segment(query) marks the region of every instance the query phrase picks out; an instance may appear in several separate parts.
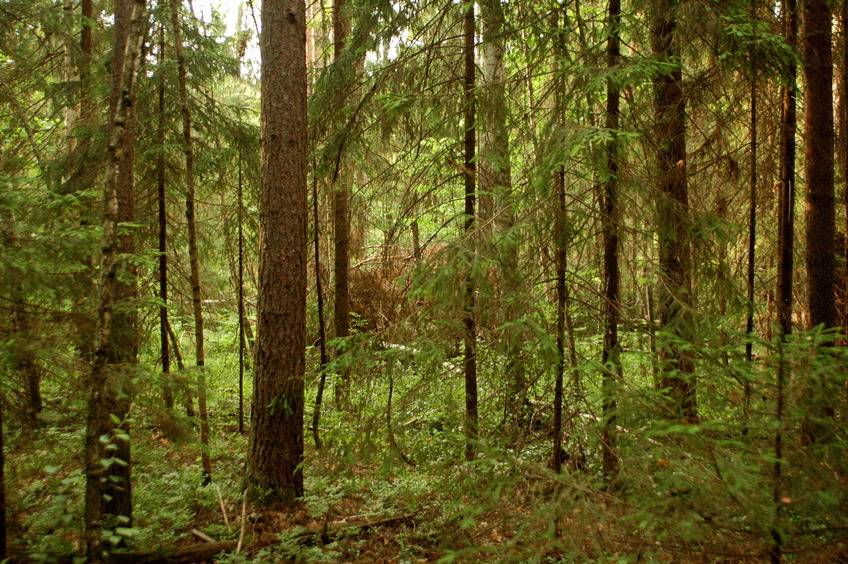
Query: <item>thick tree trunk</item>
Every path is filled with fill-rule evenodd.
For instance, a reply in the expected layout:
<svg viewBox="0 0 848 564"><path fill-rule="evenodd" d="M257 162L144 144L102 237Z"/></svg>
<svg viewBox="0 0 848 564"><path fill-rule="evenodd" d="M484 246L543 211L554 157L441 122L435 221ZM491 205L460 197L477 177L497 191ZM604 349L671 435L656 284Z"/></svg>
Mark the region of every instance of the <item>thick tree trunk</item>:
<svg viewBox="0 0 848 564"><path fill-rule="evenodd" d="M110 435L110 396L113 349L121 343L115 336L115 305L119 294L117 254L119 247L117 228L120 216L118 189L125 158L124 151L132 142L128 121L133 102L134 88L146 21L144 0L135 0L133 4L123 42L117 35L113 55L122 54L121 73L113 74L112 91L121 94L109 127L109 166L108 179L104 192L105 203L97 323L95 334L95 352L88 384L90 391L85 439L85 464L86 484L84 517L86 553L89 562L100 562L104 559L101 532L106 508L104 508L105 480L111 467L122 465L115 462L107 468L102 461L106 456L105 447L100 439L104 435Z"/></svg>
<svg viewBox="0 0 848 564"><path fill-rule="evenodd" d="M835 206L834 171L833 76L831 34L831 12L828 0L807 0L804 4L803 62L805 91L805 121L806 247L806 265L808 285L809 328L823 327L829 329L837 326L835 299ZM803 439L809 443L825 439L828 434L828 421L834 414L833 395L829 389L831 383L825 378L824 382L810 383L808 420L803 427Z"/></svg>
<svg viewBox="0 0 848 564"><path fill-rule="evenodd" d="M685 100L682 87L682 71L675 46L677 0L656 0L652 35L653 51L661 61L675 66L666 73L658 75L654 80L655 114L655 137L658 148L658 233L660 262L661 324L667 337L659 345L662 378L661 387L669 390L672 413L692 422L696 421L696 391L693 361L680 344L690 339L692 321L691 310L691 270L689 210L686 165L686 123Z"/></svg>
<svg viewBox="0 0 848 564"><path fill-rule="evenodd" d="M261 128L260 252L258 314L252 430L248 452L246 481L252 492L251 498L270 505L294 506L303 494L303 433L306 303L307 203L306 87L305 5L297 0L262 0L262 28L267 31L260 36L262 117Z"/></svg>
<svg viewBox="0 0 848 564"><path fill-rule="evenodd" d="M183 130L183 148L186 164L186 215L188 227L188 238L193 311L195 330L195 357L199 380L198 403L198 414L200 418L201 461L204 484L211 482L212 470L208 449L209 443L209 427L206 400L206 391L204 337L204 327L199 269L199 256L197 242L194 158L191 115L189 105L185 59L183 52L178 0L171 0L171 23L178 69L178 79Z"/></svg>
<svg viewBox="0 0 848 564"><path fill-rule="evenodd" d="M468 235L473 228L475 219L476 173L475 153L476 149L475 100L475 25L474 4L469 3L464 18L464 137L465 231ZM465 388L465 407L464 428L466 437L465 458L469 461L476 459L479 430L477 380L476 333L476 325L474 313L475 303L475 285L469 268L466 283L466 289L464 319L464 366ZM467 252L473 257L472 249ZM474 245L469 239L467 245Z"/></svg>
<svg viewBox="0 0 848 564"><path fill-rule="evenodd" d="M622 373L618 338L620 283L618 248L619 244L619 219L618 186L619 148L615 133L619 128L619 86L613 78L607 84L606 128L614 133L606 147L606 157L607 179L603 186L602 217L604 255L604 336L602 354L603 375L602 390L603 423L602 432L602 455L604 475L610 480L616 475L618 464L615 436L615 418L618 382ZM607 54L607 65L611 72L618 66L620 58L620 33L621 11L620 0L609 0L609 7Z"/></svg>
<svg viewBox="0 0 848 564"><path fill-rule="evenodd" d="M111 425L112 449L107 452L107 458L116 460L108 468L109 477L105 487L104 514L129 518L128 527L132 522L131 463L131 452L129 440L129 412L133 395L132 378L138 359L138 348L136 268L130 258L135 254L134 232L127 231L117 235L117 259L120 272L115 282L115 300L112 324L112 346L109 350L109 364L113 367L110 373L112 377L106 389L106 402L111 414L120 423ZM121 152L120 171L117 180L117 223L131 223L135 220L134 207L135 196L134 171L135 104L134 99L126 108L126 134ZM134 7L134 0L117 0L116 5L115 40L117 45L126 45L129 40L132 25L131 20ZM125 66L123 49L118 49L113 53L112 72L113 84L119 83ZM113 121L117 120L119 104L126 103L122 91L113 91L110 98L110 115Z"/></svg>

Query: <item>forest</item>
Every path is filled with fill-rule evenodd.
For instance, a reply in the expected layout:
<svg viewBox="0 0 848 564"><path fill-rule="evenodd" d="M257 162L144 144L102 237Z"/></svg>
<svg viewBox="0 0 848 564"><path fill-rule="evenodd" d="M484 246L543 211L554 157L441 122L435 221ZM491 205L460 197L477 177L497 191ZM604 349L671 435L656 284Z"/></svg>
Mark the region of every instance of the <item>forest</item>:
<svg viewBox="0 0 848 564"><path fill-rule="evenodd" d="M126 563L365 562L848 563L848 0L226 0L3 0L0 4L0 530L0 562Z"/></svg>

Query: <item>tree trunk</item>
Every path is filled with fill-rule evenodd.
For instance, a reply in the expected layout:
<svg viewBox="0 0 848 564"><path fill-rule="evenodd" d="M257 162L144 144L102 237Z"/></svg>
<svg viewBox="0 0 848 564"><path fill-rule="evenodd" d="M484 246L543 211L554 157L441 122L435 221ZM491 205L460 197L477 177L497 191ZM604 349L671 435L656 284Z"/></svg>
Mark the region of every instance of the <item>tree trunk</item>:
<svg viewBox="0 0 848 564"><path fill-rule="evenodd" d="M511 396L507 401L507 410L514 415L517 432L521 432L527 425L529 406L521 343L524 336L520 323L514 323L524 315L518 259L518 239L507 233L515 226L514 201L511 174L508 116L504 58L506 40L504 36L504 10L501 0L486 0L481 3L481 13L483 42L481 48L485 104L481 104L481 117L485 127L481 142L480 158L479 193L489 195L493 202L494 222L499 232L508 234L501 239L498 253L501 258L502 302L506 304L502 323L510 327L503 333L504 351L506 362L506 380Z"/></svg>
<svg viewBox="0 0 848 564"><path fill-rule="evenodd" d="M136 0L132 4L126 33L122 40L116 33L113 56L121 55L121 72L112 75L112 92L120 94L116 110L110 121L108 149L109 153L108 180L104 190L105 202L97 322L95 334L95 352L88 384L89 396L85 443L85 464L86 484L84 516L86 552L89 562L102 562L104 557L101 534L104 514L104 482L110 467L122 465L114 462L108 469L102 461L107 456L100 436L110 435L110 383L113 348L120 344L114 333L116 322L114 318L116 301L119 296L117 253L119 246L117 228L120 216L118 189L125 159L124 151L132 142L128 120L133 101L133 94L146 22L144 0Z"/></svg>
<svg viewBox="0 0 848 564"><path fill-rule="evenodd" d="M780 174L779 197L778 238L778 261L777 298L778 316L783 336L792 333L793 274L795 182L795 170L796 92L796 79L797 69L795 63L790 60L787 70L789 81L783 91L783 105L780 132ZM795 0L787 0L784 19L785 38L788 45L794 49L797 42L797 16Z"/></svg>
<svg viewBox="0 0 848 564"><path fill-rule="evenodd" d="M201 464L204 484L211 482L212 469L208 450L209 444L209 427L206 400L205 356L204 345L204 328L199 270L199 257L197 242L193 139L192 138L192 123L188 97L187 74L182 44L179 11L180 5L177 0L171 0L171 21L173 29L175 53L177 59L179 88L183 130L183 147L186 164L186 215L188 226L188 237L190 264L190 274L195 332L195 355L199 381L198 402L198 414L200 419Z"/></svg>
<svg viewBox="0 0 848 564"><path fill-rule="evenodd" d="M619 128L619 86L612 77L607 83L607 98L606 127L613 135L606 147L606 167L608 176L603 188L602 219L604 258L604 334L602 354L603 375L602 390L603 423L602 434L602 458L605 477L609 480L616 475L618 464L615 440L615 416L618 384L622 370L620 360L618 334L620 299L620 279L618 249L619 241L619 218L618 187L619 151L616 133ZM609 34L607 44L607 67L611 72L618 66L620 58L620 35L621 11L620 0L609 0Z"/></svg>
<svg viewBox="0 0 848 564"><path fill-rule="evenodd" d="M109 423L113 443L105 458L114 459L109 467L104 499L104 514L130 518L125 526L132 526L131 453L129 439L129 411L134 393L132 380L138 357L138 339L136 268L130 258L135 254L134 232L126 230L117 235L117 256L119 273L115 282L115 298L112 323L112 347L108 350L111 380L107 385L105 399L110 412L119 423ZM126 133L121 152L120 171L116 180L117 212L118 224L134 222L134 195L135 99L128 103L122 92L113 90L110 99L110 116L116 122L120 104L127 104L125 121ZM116 4L115 37L116 45L126 45L130 38L134 0L118 0ZM112 70L113 85L120 82L125 65L123 48L113 51Z"/></svg>
<svg viewBox="0 0 848 564"><path fill-rule="evenodd" d="M350 336L350 305L349 282L350 256L350 212L351 190L349 184L349 176L344 155L345 147L344 138L339 144L336 167L333 178L334 259L334 288L335 292L334 305L334 322L336 339ZM334 0L332 9L334 50L333 55L334 65L339 65L350 31L350 22L345 12L345 0ZM340 380L336 389L336 397L341 404L346 401L349 388L350 371L342 368L340 372ZM347 91L343 82L337 93L340 105L344 107ZM336 348L336 356L344 352L344 346Z"/></svg>
<svg viewBox="0 0 848 564"><path fill-rule="evenodd" d="M475 26L474 3L469 3L464 18L464 133L465 231L469 235L474 225L475 215L475 206L476 164L475 160L476 142L475 107ZM466 437L465 458L470 461L475 459L479 437L478 401L477 386L476 330L474 311L475 305L475 287L469 263L469 271L467 275L464 318L464 366L465 388L465 409L464 428ZM469 252L469 258L473 258L473 248ZM467 245L474 245L469 239Z"/></svg>
<svg viewBox="0 0 848 564"><path fill-rule="evenodd" d="M806 263L808 286L809 328L823 327L829 329L837 326L835 299L835 213L833 96L832 87L833 77L831 35L831 12L828 0L807 0L804 5L803 61L805 92L805 120L806 248ZM802 430L805 442L812 443L825 439L828 434L828 421L834 414L833 395L826 376L821 383L812 383L808 395L808 419Z"/></svg>
<svg viewBox="0 0 848 564"><path fill-rule="evenodd" d="M262 0L262 29L269 30L260 36L261 66L261 131L260 250L258 314L252 430L248 452L246 482L252 491L251 498L269 505L294 506L303 494L303 431L306 307L307 201L307 127L305 29L305 5L297 0Z"/></svg>
<svg viewBox="0 0 848 564"><path fill-rule="evenodd" d="M656 0L652 33L653 50L660 60L672 66L671 70L654 78L654 87L658 180L658 233L660 262L661 324L666 335L658 344L662 375L661 388L669 390L672 414L692 422L696 421L696 391L693 361L681 343L690 340L692 326L691 305L691 268L689 210L686 165L686 124L685 101L682 88L682 69L674 43L677 0Z"/></svg>
<svg viewBox="0 0 848 564"><path fill-rule="evenodd" d="M167 274L167 222L166 199L165 162L164 150L165 142L165 88L164 71L165 51L164 26L160 26L159 57L159 66L160 80L158 86L158 143L160 152L157 158L157 186L159 238L158 243L159 261L159 297L161 301L160 310L160 350L162 369L164 402L167 410L171 410L174 405L173 394L170 379L170 348L168 343Z"/></svg>
<svg viewBox="0 0 848 564"><path fill-rule="evenodd" d="M312 194L313 198L313 235L316 295L317 306L320 356L319 365L319 382L315 402L312 421L314 442L317 450L323 448L319 430L320 419L326 380L326 366L328 361L326 347L326 341L323 292L321 280L320 257L319 205L317 187L317 179L313 178Z"/></svg>

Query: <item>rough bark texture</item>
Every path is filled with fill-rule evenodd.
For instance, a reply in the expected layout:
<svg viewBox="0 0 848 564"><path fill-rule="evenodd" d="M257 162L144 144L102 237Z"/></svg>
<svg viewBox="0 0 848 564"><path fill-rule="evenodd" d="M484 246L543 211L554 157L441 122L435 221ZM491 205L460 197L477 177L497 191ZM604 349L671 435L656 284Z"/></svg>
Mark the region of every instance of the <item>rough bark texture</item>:
<svg viewBox="0 0 848 564"><path fill-rule="evenodd" d="M303 458L303 431L306 301L307 205L306 116L305 5L297 0L262 0L262 29L267 30L259 39L262 61L261 85L262 111L261 134L260 251L258 313L252 429L248 455L246 481L252 492L251 499L291 507L303 493L303 475L299 466Z"/></svg>
<svg viewBox="0 0 848 564"><path fill-rule="evenodd" d="M834 166L833 77L831 35L831 11L827 0L807 0L804 5L803 66L805 81L805 115L804 132L806 141L805 162L806 208L806 265L808 285L809 329L821 326L828 329L837 326L835 299L835 211ZM803 427L804 440L809 443L824 439L829 432L826 420L832 417L834 410L828 383L826 379L811 386L809 394L809 420Z"/></svg>
<svg viewBox="0 0 848 564"><path fill-rule="evenodd" d="M350 336L350 304L349 281L350 259L350 211L351 191L344 156L345 147L343 140L339 147L337 163L333 181L334 255L334 289L335 293L334 304L334 318L335 334L337 338ZM334 0L333 5L333 22L334 64L339 64L350 32L350 22L344 11L345 0ZM337 391L337 399L345 401L349 385L349 370L342 370L341 377ZM340 86L338 92L338 105L344 108L347 88ZM346 72L338 75L346 77ZM337 349L336 354L344 351Z"/></svg>
<svg viewBox="0 0 848 564"><path fill-rule="evenodd" d="M790 80L783 91L783 104L780 134L780 179L779 190L777 302L779 323L784 336L792 332L792 294L794 263L793 252L794 248L795 166L796 148L795 144L796 116L796 65L790 61L787 71ZM797 13L795 0L787 0L784 20L785 38L788 45L794 48L797 42Z"/></svg>
<svg viewBox="0 0 848 564"><path fill-rule="evenodd" d="M113 51L123 53L121 74L113 75L112 91L121 93L109 129L109 171L104 193L105 200L97 324L94 342L95 353L89 378L89 396L85 444L85 464L86 484L84 518L86 552L89 562L100 562L103 558L101 532L105 512L103 479L109 474L108 469L122 464L113 462L108 468L100 461L107 456L101 436L110 437L112 426L109 415L112 410L108 402L112 393L113 349L121 343L115 336L115 306L120 290L117 278L119 241L117 231L119 217L119 200L118 191L125 148L132 143L128 122L131 108L139 58L146 23L144 0L132 2L127 32L123 42L117 39Z"/></svg>
<svg viewBox="0 0 848 564"><path fill-rule="evenodd" d="M474 89L475 85L475 23L474 6L472 2L467 8L464 19L464 154L465 206L465 230L468 234L473 228L475 219L476 173L476 164L475 160L476 148L475 103ZM465 409L464 426L466 439L465 458L470 461L476 457L479 425L478 410L477 375L475 305L475 286L469 271L466 283L466 292L464 318L464 366L465 388ZM473 250L468 251L473 255Z"/></svg>
<svg viewBox="0 0 848 564"><path fill-rule="evenodd" d="M211 482L212 467L208 451L209 439L209 427L206 400L205 379L204 323L203 319L195 209L195 191L194 158L191 115L189 105L185 59L183 52L179 14L180 3L175 0L171 0L171 23L178 69L178 80L183 131L183 148L186 164L186 215L188 227L188 238L193 311L195 330L195 361L198 371L199 384L198 401L198 414L200 418L201 463L204 483Z"/></svg>
<svg viewBox="0 0 848 564"><path fill-rule="evenodd" d="M804 132L806 140L805 163L806 197L806 264L808 279L808 289L810 328L823 324L827 328L834 327L836 322L834 293L835 251L834 145L833 105L832 88L833 76L831 38L831 13L827 0L806 0L804 13L803 66L805 81L805 115Z"/></svg>
<svg viewBox="0 0 848 564"><path fill-rule="evenodd" d="M696 420L696 402L693 360L681 349L679 342L689 340L691 329L691 268L689 212L686 164L686 124L685 101L682 85L682 69L679 63L673 65L672 69L654 78L655 116L655 137L657 146L658 228L661 304L661 324L668 337L660 343L661 387L669 390L672 412L691 421ZM653 51L658 60L668 63L677 61L678 57L675 42L677 0L656 0L652 34Z"/></svg>
<svg viewBox="0 0 848 564"><path fill-rule="evenodd" d="M603 376L602 391L603 424L602 431L602 454L604 475L609 479L616 474L618 463L615 441L615 415L617 396L617 381L621 375L618 335L619 317L620 279L618 249L619 243L619 216L618 189L619 150L617 140L614 136L606 145L606 157L607 179L603 186L602 217L604 263L604 335L602 353ZM612 71L620 62L620 31L621 11L620 0L609 0L609 34L607 42L607 65ZM606 128L614 132L619 129L619 87L613 78L607 84Z"/></svg>
<svg viewBox="0 0 848 564"><path fill-rule="evenodd" d="M107 453L107 457L117 459L109 468L104 501L104 513L115 516L123 516L132 519L131 464L131 455L128 418L133 394L132 381L138 358L138 349L136 268L130 259L135 253L135 236L132 230L125 229L117 235L117 260L120 273L116 279L112 332L113 346L109 349L110 379L106 389L106 403L110 412L120 423L110 423L113 449ZM116 190L118 210L117 215L118 223L130 223L135 220L134 207L135 196L134 169L135 104L133 99L126 107L126 135L122 148ZM134 7L134 0L117 0L116 5L115 46L128 44L132 25L131 20ZM123 48L113 51L112 76L113 84L119 83L125 69ZM110 98L110 115L114 124L124 91L112 90Z"/></svg>

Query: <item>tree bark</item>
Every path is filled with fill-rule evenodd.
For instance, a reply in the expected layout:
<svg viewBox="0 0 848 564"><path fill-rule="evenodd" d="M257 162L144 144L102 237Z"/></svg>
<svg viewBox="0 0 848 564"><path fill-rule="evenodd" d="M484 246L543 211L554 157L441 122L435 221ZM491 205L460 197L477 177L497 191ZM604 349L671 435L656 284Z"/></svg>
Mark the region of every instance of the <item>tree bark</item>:
<svg viewBox="0 0 848 564"><path fill-rule="evenodd" d="M164 402L167 410L171 410L174 405L173 393L170 380L170 349L168 341L167 276L167 226L165 160L164 154L165 138L165 86L164 73L165 49L164 26L160 26L159 57L159 68L160 78L158 86L158 136L159 154L157 158L157 185L159 240L158 238L159 296L161 301L160 310L160 350L162 369Z"/></svg>
<svg viewBox="0 0 848 564"><path fill-rule="evenodd" d="M303 494L303 430L306 308L307 196L306 94L305 5L300 0L262 0L262 29L268 30L260 36L262 117L261 128L260 251L258 313L252 429L247 460L246 481L252 492L250 497L269 505L294 506Z"/></svg>
<svg viewBox="0 0 848 564"><path fill-rule="evenodd" d="M177 0L171 0L171 23L178 69L178 79L183 130L183 148L186 164L186 215L188 227L188 238L193 311L195 330L195 363L198 370L199 387L198 396L198 414L200 419L201 464L204 484L211 482L212 470L208 449L209 445L209 428L206 398L205 359L204 342L204 327L199 269L199 255L197 243L195 185L194 166L194 157L191 114L189 104L187 82L187 73L182 44L179 11L180 5Z"/></svg>
<svg viewBox="0 0 848 564"><path fill-rule="evenodd" d="M787 70L789 80L783 91L783 105L780 130L780 174L779 197L778 238L778 275L776 292L779 321L783 335L792 333L792 318L794 257L795 183L795 168L796 148L795 144L796 118L796 81L797 69L795 63L790 60ZM784 19L785 39L790 47L795 48L797 41L797 13L795 0L787 0Z"/></svg>
<svg viewBox="0 0 848 564"><path fill-rule="evenodd" d="M619 243L619 218L618 187L619 149L616 133L619 128L619 86L613 76L607 82L606 126L612 136L606 147L606 165L607 179L603 186L602 220L604 255L604 336L602 354L603 375L602 390L603 423L602 432L602 457L604 474L609 481L617 474L618 463L615 438L616 407L618 382L622 375L618 337L620 299L620 279L618 249ZM608 11L607 67L611 72L618 66L620 58L620 38L621 6L620 0L609 0Z"/></svg>
<svg viewBox="0 0 848 564"><path fill-rule="evenodd" d="M343 136L338 149L337 161L333 179L334 260L334 324L336 339L350 336L350 304L349 281L350 259L350 212L351 192L344 155L345 147ZM344 8L346 0L334 0L332 9L334 50L333 55L334 65L339 65L351 30L351 25ZM340 380L336 389L336 397L342 404L346 401L349 388L350 371L343 368L340 372ZM344 80L337 91L339 107L345 106L347 90ZM344 346L336 347L336 356L344 352ZM348 76L343 71L339 76Z"/></svg>
<svg viewBox="0 0 848 564"><path fill-rule="evenodd" d="M806 225L806 264L808 287L809 329L822 327L829 329L837 326L835 299L835 201L834 176L833 74L831 36L831 12L828 0L807 0L804 4L803 63L805 91L805 118L804 123L805 145ZM802 429L803 439L809 444L825 439L829 433L827 424L834 414L833 394L828 391L830 383L826 378L819 383L812 383L807 396L809 400L808 418Z"/></svg>
<svg viewBox="0 0 848 564"><path fill-rule="evenodd" d="M103 236L94 356L88 383L89 395L85 443L85 464L86 484L84 516L86 553L89 562L102 562L104 557L101 534L105 512L104 501L104 479L109 472L102 462L105 456L105 448L100 439L103 435L110 436L110 380L112 369L113 348L121 343L114 334L115 324L115 306L120 290L117 278L119 242L117 228L120 217L118 189L125 158L124 151L132 142L128 121L132 104L140 53L146 24L144 0L134 0L128 23L128 30L123 39L115 35L114 57L121 53L121 72L112 76L112 93L120 93L119 102L110 121L108 149L109 153L108 180L104 189Z"/></svg>
<svg viewBox="0 0 848 564"><path fill-rule="evenodd" d="M110 421L111 447L105 458L116 460L109 466L104 499L104 514L129 518L125 525L132 526L131 459L129 413L134 392L132 380L138 359L138 337L136 268L131 258L135 253L135 236L132 230L126 229L117 233L117 264L120 272L115 281L115 300L112 324L112 346L109 350L109 359L111 380L106 387L106 404L117 423ZM126 108L126 134L122 149L116 188L118 225L135 221L134 206L135 200L134 169L135 130L136 126L134 92L133 99ZM126 45L130 39L133 9L133 0L118 0L116 4L115 37L116 45ZM124 50L120 48L113 51L112 70L113 84L120 83L124 67ZM110 98L110 115L115 121L120 103L126 103L122 91L112 91Z"/></svg>
<svg viewBox="0 0 848 564"><path fill-rule="evenodd" d="M691 271L689 209L686 164L686 123L685 100L682 85L682 69L675 44L677 0L656 0L652 34L653 51L659 60L674 66L670 70L655 77L654 86L658 182L658 233L660 262L661 324L666 334L659 346L661 369L661 388L669 390L672 413L691 422L696 420L696 390L693 361L680 345L691 338Z"/></svg>
<svg viewBox="0 0 848 564"><path fill-rule="evenodd" d="M513 413L517 431L521 432L527 424L529 403L527 399L527 385L522 357L522 340L524 336L520 324L513 323L525 315L518 261L518 240L508 232L515 226L514 199L511 172L508 115L504 60L506 39L504 35L505 16L502 0L486 0L480 3L483 41L481 48L483 90L486 104L481 104L481 117L484 127L481 141L478 196L487 195L493 203L494 223L498 231L507 235L500 239L498 251L501 258L502 300L505 305L503 322L508 328L503 333L503 353L506 359L505 375L511 395L506 404L508 412Z"/></svg>
<svg viewBox="0 0 848 564"><path fill-rule="evenodd" d="M476 150L475 99L475 25L474 4L469 2L464 18L464 145L465 223L464 227L466 234L470 234L475 222L476 170L475 154ZM464 355L465 407L464 428L466 437L465 458L470 461L476 458L479 429L477 381L476 326L474 313L475 303L475 287L469 263L469 271L467 275L464 318ZM469 251L469 258L473 258L474 250ZM470 240L466 244L474 245Z"/></svg>

